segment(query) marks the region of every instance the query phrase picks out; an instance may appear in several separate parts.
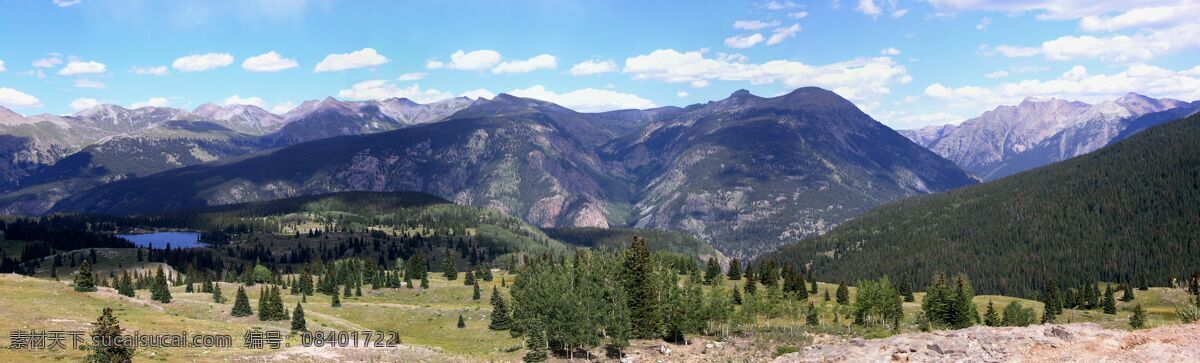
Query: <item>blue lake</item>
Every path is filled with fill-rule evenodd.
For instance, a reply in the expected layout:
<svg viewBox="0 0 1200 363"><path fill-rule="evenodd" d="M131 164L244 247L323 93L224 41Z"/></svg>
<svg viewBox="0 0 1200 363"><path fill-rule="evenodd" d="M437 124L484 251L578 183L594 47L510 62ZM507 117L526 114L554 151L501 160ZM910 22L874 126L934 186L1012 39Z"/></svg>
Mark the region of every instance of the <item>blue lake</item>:
<svg viewBox="0 0 1200 363"><path fill-rule="evenodd" d="M165 248L168 243L173 248L205 247L205 244L199 242L199 233L193 232L155 232L157 233L118 235L117 236L129 241L139 247Z"/></svg>

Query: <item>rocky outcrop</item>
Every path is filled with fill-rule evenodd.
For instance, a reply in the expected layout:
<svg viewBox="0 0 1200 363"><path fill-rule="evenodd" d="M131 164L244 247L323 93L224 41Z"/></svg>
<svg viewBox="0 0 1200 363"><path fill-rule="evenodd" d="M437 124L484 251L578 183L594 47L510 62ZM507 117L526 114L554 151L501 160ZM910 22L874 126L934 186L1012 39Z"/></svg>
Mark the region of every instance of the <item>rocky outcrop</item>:
<svg viewBox="0 0 1200 363"><path fill-rule="evenodd" d="M1014 361L1055 362L1174 362L1195 361L1200 355L1200 323L1135 331L1107 329L1093 323L1079 324L1052 324L1023 327L992 327L978 326L959 330L901 334L887 338L874 340L854 339L844 343L811 346L799 352L777 357L776 362L1006 362Z"/></svg>

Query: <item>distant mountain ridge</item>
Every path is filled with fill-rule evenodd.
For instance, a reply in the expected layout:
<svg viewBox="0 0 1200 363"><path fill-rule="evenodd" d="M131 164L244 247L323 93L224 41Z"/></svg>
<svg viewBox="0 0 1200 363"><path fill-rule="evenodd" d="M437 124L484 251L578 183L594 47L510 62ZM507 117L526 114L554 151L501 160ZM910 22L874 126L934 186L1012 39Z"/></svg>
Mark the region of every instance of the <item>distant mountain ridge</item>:
<svg viewBox="0 0 1200 363"><path fill-rule="evenodd" d="M1088 153L1114 141L1133 119L1149 114L1194 106L1186 102L1170 99L1155 99L1134 93L1130 93L1115 100L1094 104L1056 99L1045 100L1028 98L1016 106L1002 106L956 125L934 126L916 130L899 131L910 139L951 160L984 180L992 180L1033 168Z"/></svg>

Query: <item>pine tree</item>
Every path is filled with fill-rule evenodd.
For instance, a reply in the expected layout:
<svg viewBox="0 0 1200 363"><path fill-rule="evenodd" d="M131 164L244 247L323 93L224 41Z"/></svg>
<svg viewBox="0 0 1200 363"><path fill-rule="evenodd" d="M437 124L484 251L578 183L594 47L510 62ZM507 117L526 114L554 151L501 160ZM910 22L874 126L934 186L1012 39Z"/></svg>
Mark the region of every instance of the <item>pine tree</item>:
<svg viewBox="0 0 1200 363"><path fill-rule="evenodd" d="M225 302L225 298L223 297L221 289L219 284L213 282L212 291L212 298L215 303L222 304Z"/></svg>
<svg viewBox="0 0 1200 363"><path fill-rule="evenodd" d="M429 287L429 281L426 273L421 275L420 283L420 287L423 289L428 289Z"/></svg>
<svg viewBox="0 0 1200 363"><path fill-rule="evenodd" d="M258 300L258 317L260 321L267 321L271 320L272 314L268 306L271 300L270 291L266 289L265 285L260 285L260 297Z"/></svg>
<svg viewBox="0 0 1200 363"><path fill-rule="evenodd" d="M151 290L152 294L152 300L158 301L164 303L170 303L172 298L166 276L165 275L162 266L159 266L156 273L153 286Z"/></svg>
<svg viewBox="0 0 1200 363"><path fill-rule="evenodd" d="M57 272L56 265L52 264L51 270L50 273L50 278L56 281L60 280L59 279Z"/></svg>
<svg viewBox="0 0 1200 363"><path fill-rule="evenodd" d="M993 302L989 299L986 312L984 316L984 324L987 326L998 326L1000 322L996 312L994 308Z"/></svg>
<svg viewBox="0 0 1200 363"><path fill-rule="evenodd" d="M1133 314L1130 319L1129 323L1131 328L1136 329L1142 328L1145 324L1145 312L1143 309L1141 303L1134 306Z"/></svg>
<svg viewBox="0 0 1200 363"><path fill-rule="evenodd" d="M496 330L508 330L511 326L512 322L508 310L507 304L499 293L497 288L493 285L493 290L490 301L492 306L491 321L489 325L489 329Z"/></svg>
<svg viewBox="0 0 1200 363"><path fill-rule="evenodd" d="M658 337L661 326L657 279L655 271L653 258L645 240L640 237L635 236L626 252L623 268L623 277L629 297L628 305L632 324L632 336L639 338L648 339ZM544 338L539 338L541 347L545 345ZM545 360L545 354L542 350L541 359Z"/></svg>
<svg viewBox="0 0 1200 363"><path fill-rule="evenodd" d="M83 359L87 362L103 363L112 362L131 362L134 352L134 348L128 345L122 344L113 344L122 334L122 329L111 308L105 307L97 320L93 325L90 341L96 345L85 347L91 352Z"/></svg>
<svg viewBox="0 0 1200 363"><path fill-rule="evenodd" d="M1123 294L1120 301L1127 302L1131 301L1135 299L1133 291L1130 285L1131 284L1125 284L1123 288Z"/></svg>
<svg viewBox="0 0 1200 363"><path fill-rule="evenodd" d="M823 300L827 302L831 301L831 297L827 287L824 291L824 293Z"/></svg>
<svg viewBox="0 0 1200 363"><path fill-rule="evenodd" d="M1111 285L1106 286L1106 287L1102 304L1104 313L1112 315L1117 313L1116 303L1113 290Z"/></svg>
<svg viewBox="0 0 1200 363"><path fill-rule="evenodd" d="M756 275L751 273L749 269L745 275L745 281L743 287L744 292L748 295L752 295L756 293L757 289L758 282L756 280Z"/></svg>
<svg viewBox="0 0 1200 363"><path fill-rule="evenodd" d="M291 326L291 331L307 331L305 318L303 309L301 304L297 303L292 315Z"/></svg>
<svg viewBox="0 0 1200 363"><path fill-rule="evenodd" d="M722 275L721 272L721 268L720 264L716 261L715 257L710 257L707 262L706 273L704 279L704 285L711 285L717 282L718 278Z"/></svg>
<svg viewBox="0 0 1200 363"><path fill-rule="evenodd" d="M847 287L843 284L839 284L836 291L836 300L839 305L846 305L850 303L849 296L849 292Z"/></svg>
<svg viewBox="0 0 1200 363"><path fill-rule="evenodd" d="M339 294L333 294L332 296L331 303L331 307L332 307L336 308L341 306L341 305Z"/></svg>
<svg viewBox="0 0 1200 363"><path fill-rule="evenodd" d="M815 276L810 275L811 280L810 283L809 294L815 295L818 291L818 284L816 279Z"/></svg>
<svg viewBox="0 0 1200 363"><path fill-rule="evenodd" d="M739 258L735 258L730 261L728 272L727 271L727 276L729 280L740 280L742 276L741 262Z"/></svg>
<svg viewBox="0 0 1200 363"><path fill-rule="evenodd" d="M444 275L446 279L452 281L457 279L458 272L454 261L454 255L451 249L447 247L445 255L442 261L442 268Z"/></svg>
<svg viewBox="0 0 1200 363"><path fill-rule="evenodd" d="M92 272L90 263L85 259L80 266L79 271L74 280L74 290L78 292L93 292L97 290L95 284L95 278Z"/></svg>
<svg viewBox="0 0 1200 363"><path fill-rule="evenodd" d="M250 306L247 295L243 287L239 286L231 313L232 316L237 317L241 317L253 315L253 312Z"/></svg>
<svg viewBox="0 0 1200 363"><path fill-rule="evenodd" d="M473 284L473 293L472 300L473 300L477 301L481 299L481 294L480 287L478 283L474 283L476 284Z"/></svg>
<svg viewBox="0 0 1200 363"><path fill-rule="evenodd" d="M124 271L120 280L117 286L118 293L125 296L130 297L134 297L135 293L133 283L127 271Z"/></svg>
<svg viewBox="0 0 1200 363"><path fill-rule="evenodd" d="M817 314L816 309L813 303L809 301L807 308L806 320L806 324L810 326L815 326L819 325L818 315Z"/></svg>
<svg viewBox="0 0 1200 363"><path fill-rule="evenodd" d="M526 335L526 346L528 351L522 360L527 363L534 363L546 361L548 357L547 350L547 344L545 334L545 330L540 320L535 318L531 323Z"/></svg>
<svg viewBox="0 0 1200 363"><path fill-rule="evenodd" d="M739 288L735 285L733 289L732 296L732 303L735 305L741 305L743 302L743 297L741 293Z"/></svg>
<svg viewBox="0 0 1200 363"><path fill-rule="evenodd" d="M466 327L464 319L462 315L463 314L459 314L457 326L457 328L461 329Z"/></svg>

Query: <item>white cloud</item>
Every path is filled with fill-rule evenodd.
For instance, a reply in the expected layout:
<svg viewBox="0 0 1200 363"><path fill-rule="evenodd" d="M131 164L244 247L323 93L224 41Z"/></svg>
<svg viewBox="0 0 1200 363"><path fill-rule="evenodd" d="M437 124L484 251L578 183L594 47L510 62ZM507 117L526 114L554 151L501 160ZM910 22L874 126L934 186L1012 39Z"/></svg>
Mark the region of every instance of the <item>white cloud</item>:
<svg viewBox="0 0 1200 363"><path fill-rule="evenodd" d="M4 65L4 61L2 60L0 60L0 72L2 72L6 71L6 69Z"/></svg>
<svg viewBox="0 0 1200 363"><path fill-rule="evenodd" d="M766 22L758 20L738 20L734 22L733 27L734 29L751 30L757 30L771 27L775 27L780 25L779 21L774 21Z"/></svg>
<svg viewBox="0 0 1200 363"><path fill-rule="evenodd" d="M1022 47L1006 45L992 47L985 45L980 47L986 55L1000 55L1011 58L1024 57L1032 57L1042 53L1042 48L1032 47Z"/></svg>
<svg viewBox="0 0 1200 363"><path fill-rule="evenodd" d="M1154 6L1134 9L1111 17L1105 15L1089 16L1081 18L1079 24L1081 29L1089 32L1114 31L1127 28L1148 27L1154 27L1166 25L1178 25L1193 21L1196 14L1200 13L1200 2L1184 2L1184 3L1162 6Z"/></svg>
<svg viewBox="0 0 1200 363"><path fill-rule="evenodd" d="M35 77L39 79L45 79L46 77L45 73L40 69L35 69L37 70L30 70L22 72L19 72L18 75L22 76L26 76Z"/></svg>
<svg viewBox="0 0 1200 363"><path fill-rule="evenodd" d="M41 107L42 104L38 98L20 91L10 88L0 87L0 106L11 107Z"/></svg>
<svg viewBox="0 0 1200 363"><path fill-rule="evenodd" d="M580 89L561 94L550 91L540 84L529 88L512 90L509 94L519 97L532 98L554 103L581 112L597 112L621 109L642 109L654 107L653 102L636 95L609 90L589 88Z"/></svg>
<svg viewBox="0 0 1200 363"><path fill-rule="evenodd" d="M721 56L714 58L706 57L703 51L680 52L673 49L660 49L645 55L634 56L626 59L623 72L628 73L638 80L657 80L672 83L678 83L715 80L734 81L747 81L755 85L768 84L778 82L788 87L817 86L830 89L847 98L860 101L873 100L878 96L890 93L889 84L911 80L904 66L898 64L889 57L859 58L841 62L817 66L786 60L776 60L758 64L749 62L743 57Z"/></svg>
<svg viewBox="0 0 1200 363"><path fill-rule="evenodd" d="M81 88L102 89L107 86L102 82L86 79L77 79L74 83L74 87Z"/></svg>
<svg viewBox="0 0 1200 363"><path fill-rule="evenodd" d="M984 16L976 26L976 29L978 30L987 31L990 26L992 22L990 18Z"/></svg>
<svg viewBox="0 0 1200 363"><path fill-rule="evenodd" d="M144 107L165 107L169 106L169 102L167 98L163 97L153 97L145 101L132 103L130 107L133 109L136 109Z"/></svg>
<svg viewBox="0 0 1200 363"><path fill-rule="evenodd" d="M876 17L882 13L882 9L872 0L859 0L855 9L864 14Z"/></svg>
<svg viewBox="0 0 1200 363"><path fill-rule="evenodd" d="M726 38L723 43L728 47L741 49L753 47L755 45L765 40L764 36L758 33L746 36L737 36Z"/></svg>
<svg viewBox="0 0 1200 363"><path fill-rule="evenodd" d="M265 103L263 99L259 97L254 97L242 98L238 95L233 95L221 101L222 106L235 105L250 105L260 107L264 107Z"/></svg>
<svg viewBox="0 0 1200 363"><path fill-rule="evenodd" d="M790 26L782 28L778 28L774 30L772 36L768 39L767 44L768 46L777 44L788 38L794 37L796 33L802 29L798 23L795 23Z"/></svg>
<svg viewBox="0 0 1200 363"><path fill-rule="evenodd" d="M298 63L293 59L285 58L275 51L270 51L266 53L248 58L242 64L242 68L249 71L258 72L275 72L298 67Z"/></svg>
<svg viewBox="0 0 1200 363"><path fill-rule="evenodd" d="M314 72L321 72L338 71L375 66L388 63L389 59L381 55L374 48L364 48L360 50L342 54L329 54L320 62L314 68Z"/></svg>
<svg viewBox="0 0 1200 363"><path fill-rule="evenodd" d="M70 7L74 5L76 5L82 2L82 0L53 0L53 3L57 6L63 8Z"/></svg>
<svg viewBox="0 0 1200 363"><path fill-rule="evenodd" d="M167 75L169 72L166 66L160 66L150 66L140 67L136 66L131 68L129 72L139 75L147 75L160 76Z"/></svg>
<svg viewBox="0 0 1200 363"><path fill-rule="evenodd" d="M925 95L944 101L947 106L978 112L1003 104L1016 104L1026 97L1054 97L1091 102L1115 99L1129 92L1136 92L1155 97L1168 97L1186 100L1200 99L1200 77L1191 70L1177 71L1144 64L1134 64L1115 74L1091 74L1083 66L1076 66L1053 80L1024 80L1005 83L992 87L968 86L953 88L936 83L926 88Z"/></svg>
<svg viewBox="0 0 1200 363"><path fill-rule="evenodd" d="M461 97L465 97L473 99L477 99L481 98L486 99L493 99L496 95L492 92L486 89L480 88L464 92L458 95Z"/></svg>
<svg viewBox="0 0 1200 363"><path fill-rule="evenodd" d="M422 79L428 75L422 72L412 72L410 73L405 73L400 75L397 79L399 81L413 81Z"/></svg>
<svg viewBox="0 0 1200 363"><path fill-rule="evenodd" d="M788 16L789 17L797 20L805 18L809 15L809 13L805 11L801 11L797 12L791 12L787 14Z"/></svg>
<svg viewBox="0 0 1200 363"><path fill-rule="evenodd" d="M1001 70L997 71L985 74L985 77L990 79L994 79L1005 78L1009 76L1008 72L1004 70Z"/></svg>
<svg viewBox="0 0 1200 363"><path fill-rule="evenodd" d="M443 68L474 71L483 71L491 68L500 62L501 58L500 53L493 50L486 49L467 52L460 50L454 52L451 56L451 60L448 64L437 60L431 60L427 62L426 67L430 69L438 69Z"/></svg>
<svg viewBox="0 0 1200 363"><path fill-rule="evenodd" d="M73 75L94 74L98 74L106 72L107 70L106 66L101 63L93 61L71 61L56 74L60 75L69 76Z"/></svg>
<svg viewBox="0 0 1200 363"><path fill-rule="evenodd" d="M709 85L709 81L705 79L700 79L690 82L690 85L694 88L703 88Z"/></svg>
<svg viewBox="0 0 1200 363"><path fill-rule="evenodd" d="M32 66L39 68L51 68L63 63L62 60L57 57L51 56L52 57L43 58L36 60L32 62Z"/></svg>
<svg viewBox="0 0 1200 363"><path fill-rule="evenodd" d="M880 54L893 56L901 54L901 52L897 49L893 47L889 47L884 49L880 51Z"/></svg>
<svg viewBox="0 0 1200 363"><path fill-rule="evenodd" d="M765 3L761 6L769 10L781 10L798 7L799 5L791 1L781 1L773 0Z"/></svg>
<svg viewBox="0 0 1200 363"><path fill-rule="evenodd" d="M549 54L541 54L525 60L505 61L490 70L493 74L526 73L542 69L553 69L557 68L557 58Z"/></svg>
<svg viewBox="0 0 1200 363"><path fill-rule="evenodd" d="M908 13L909 9L896 9L891 12L890 16L893 18L900 18L904 16Z"/></svg>
<svg viewBox="0 0 1200 363"><path fill-rule="evenodd" d="M215 68L228 66L233 63L234 59L232 55L228 53L208 53L204 54L194 54L178 58L173 61L172 67L183 72L194 72L203 71Z"/></svg>
<svg viewBox="0 0 1200 363"><path fill-rule="evenodd" d="M95 106L100 103L96 99L88 98L78 98L69 103L69 107L74 110L78 111L88 109Z"/></svg>
<svg viewBox="0 0 1200 363"><path fill-rule="evenodd" d="M1098 59L1114 62L1130 62L1150 60L1158 56L1188 50L1200 49L1200 24L1187 24L1165 29L1131 35L1117 35L1105 37L1097 37L1088 35L1080 36L1065 36L1042 43L1041 50L1046 58L1053 60Z"/></svg>
<svg viewBox="0 0 1200 363"><path fill-rule="evenodd" d="M677 91L676 93L677 97L681 98L685 98L691 95L686 91Z"/></svg>
<svg viewBox="0 0 1200 363"><path fill-rule="evenodd" d="M1009 13L1018 13L1028 11L1039 12L1038 19L1055 20L1076 19L1091 16L1095 16L1145 7L1173 5L1178 4L1178 0L1032 0L1015 1L1011 0L928 0L939 11L947 12L970 11L995 11Z"/></svg>
<svg viewBox="0 0 1200 363"><path fill-rule="evenodd" d="M594 61L596 60L586 60L576 64L569 70L569 74L576 76L589 75L613 72L619 71L616 63L612 60Z"/></svg>
<svg viewBox="0 0 1200 363"><path fill-rule="evenodd" d="M286 102L281 102L277 104L271 108L271 112L277 114L283 114L295 108L295 103L288 101L284 101Z"/></svg>
<svg viewBox="0 0 1200 363"><path fill-rule="evenodd" d="M418 103L427 103L434 102L454 97L453 94L434 89L430 89L422 90L419 85L415 84L405 88L400 87L391 81L385 80L369 80L356 83L351 88L340 90L337 95L340 98L356 100L379 100L391 98L407 98Z"/></svg>

